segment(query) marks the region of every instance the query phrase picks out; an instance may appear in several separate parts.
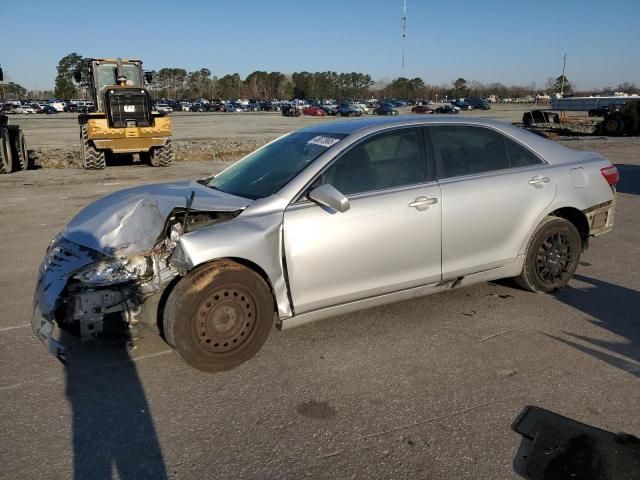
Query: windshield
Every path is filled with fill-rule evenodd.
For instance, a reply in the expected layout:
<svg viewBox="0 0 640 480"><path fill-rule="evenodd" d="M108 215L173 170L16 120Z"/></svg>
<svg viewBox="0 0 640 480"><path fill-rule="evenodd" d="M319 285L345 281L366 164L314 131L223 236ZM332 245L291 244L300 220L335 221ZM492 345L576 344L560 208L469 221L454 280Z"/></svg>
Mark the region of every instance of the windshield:
<svg viewBox="0 0 640 480"><path fill-rule="evenodd" d="M116 64L102 64L97 66L97 87L99 91L102 87L107 86L117 85L117 68ZM140 70L138 65L130 64L123 64L122 68L124 76L127 78L126 86L142 86L142 79L140 76Z"/></svg>
<svg viewBox="0 0 640 480"><path fill-rule="evenodd" d="M254 152L207 182L207 186L238 196L253 199L263 198L271 195L279 190L297 175L330 147L347 136L343 134L323 133L294 132Z"/></svg>

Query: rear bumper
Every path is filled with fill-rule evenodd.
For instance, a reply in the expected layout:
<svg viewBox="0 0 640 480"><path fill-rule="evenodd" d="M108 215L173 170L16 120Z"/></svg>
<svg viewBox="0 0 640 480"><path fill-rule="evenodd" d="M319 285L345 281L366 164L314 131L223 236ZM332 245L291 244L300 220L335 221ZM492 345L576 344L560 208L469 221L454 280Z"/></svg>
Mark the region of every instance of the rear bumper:
<svg viewBox="0 0 640 480"><path fill-rule="evenodd" d="M107 149L111 150L115 153L126 153L145 152L154 147L160 147L166 144L172 134L171 119L168 117L154 117L154 126L145 127L110 128L106 118L88 119L86 123L87 129L88 139L92 141L98 149Z"/></svg>
<svg viewBox="0 0 640 480"><path fill-rule="evenodd" d="M615 193L612 200L593 206L587 209L583 210L589 224L589 234L593 236L598 236L610 232L613 228L615 220L615 208L616 204Z"/></svg>

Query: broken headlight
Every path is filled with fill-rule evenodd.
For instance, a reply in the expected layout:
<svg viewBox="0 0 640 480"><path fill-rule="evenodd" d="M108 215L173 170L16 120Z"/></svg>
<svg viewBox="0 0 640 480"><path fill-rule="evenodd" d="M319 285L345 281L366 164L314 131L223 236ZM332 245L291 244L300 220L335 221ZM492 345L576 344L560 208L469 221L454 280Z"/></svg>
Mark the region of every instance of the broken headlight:
<svg viewBox="0 0 640 480"><path fill-rule="evenodd" d="M74 275L74 279L78 280L85 283L97 286L105 286L129 281L138 280L148 275L152 268L149 261L145 256L138 256L116 259L103 260L92 264Z"/></svg>

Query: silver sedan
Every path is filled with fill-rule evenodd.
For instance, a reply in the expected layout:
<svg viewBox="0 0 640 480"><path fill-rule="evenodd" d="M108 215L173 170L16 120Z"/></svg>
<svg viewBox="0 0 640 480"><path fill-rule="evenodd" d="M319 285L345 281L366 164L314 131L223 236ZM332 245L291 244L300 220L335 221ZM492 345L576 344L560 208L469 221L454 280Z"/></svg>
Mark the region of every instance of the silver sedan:
<svg viewBox="0 0 640 480"><path fill-rule="evenodd" d="M142 321L155 326L188 364L205 371L228 370L248 360L260 349L274 325L281 330L331 316L486 281L512 277L525 289L547 293L568 284L590 239L613 229L617 169L597 153L578 153L516 127L492 120L433 116L377 118L325 123L296 131L267 144L214 177L196 181L141 186L111 194L84 208L52 242L42 264L34 302L33 329L50 351L66 362L66 347L54 336L54 326L74 332L84 340L97 338L121 324L130 329Z"/></svg>

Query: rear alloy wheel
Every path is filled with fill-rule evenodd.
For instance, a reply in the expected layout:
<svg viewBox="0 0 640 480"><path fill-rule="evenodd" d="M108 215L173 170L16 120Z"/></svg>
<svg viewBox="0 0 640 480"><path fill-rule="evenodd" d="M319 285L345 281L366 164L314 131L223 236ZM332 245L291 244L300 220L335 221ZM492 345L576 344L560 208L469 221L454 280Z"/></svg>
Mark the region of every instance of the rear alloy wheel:
<svg viewBox="0 0 640 480"><path fill-rule="evenodd" d="M269 288L263 278L254 271L230 260L221 260L197 268L179 282L170 294L165 307L163 319L164 333L167 341L189 365L202 371L217 372L231 369L245 362L255 355L265 342L271 330L274 316L274 302Z"/></svg>
<svg viewBox="0 0 640 480"><path fill-rule="evenodd" d="M13 160L10 142L10 136L8 130L5 128L0 128L0 174L10 174L13 170Z"/></svg>
<svg viewBox="0 0 640 480"><path fill-rule="evenodd" d="M81 153L84 169L91 170L98 170L106 168L106 157L105 152L96 148L88 138L88 131L86 125L82 125L80 134L81 146Z"/></svg>
<svg viewBox="0 0 640 480"><path fill-rule="evenodd" d="M14 171L21 170L28 170L28 155L23 130L19 129L10 130L11 149L13 158L13 167Z"/></svg>
<svg viewBox="0 0 640 480"><path fill-rule="evenodd" d="M515 279L520 286L530 291L547 293L564 287L571 279L577 268L582 248L582 243L579 232L571 222L559 217L548 217L534 234L527 249L525 261L521 275Z"/></svg>

